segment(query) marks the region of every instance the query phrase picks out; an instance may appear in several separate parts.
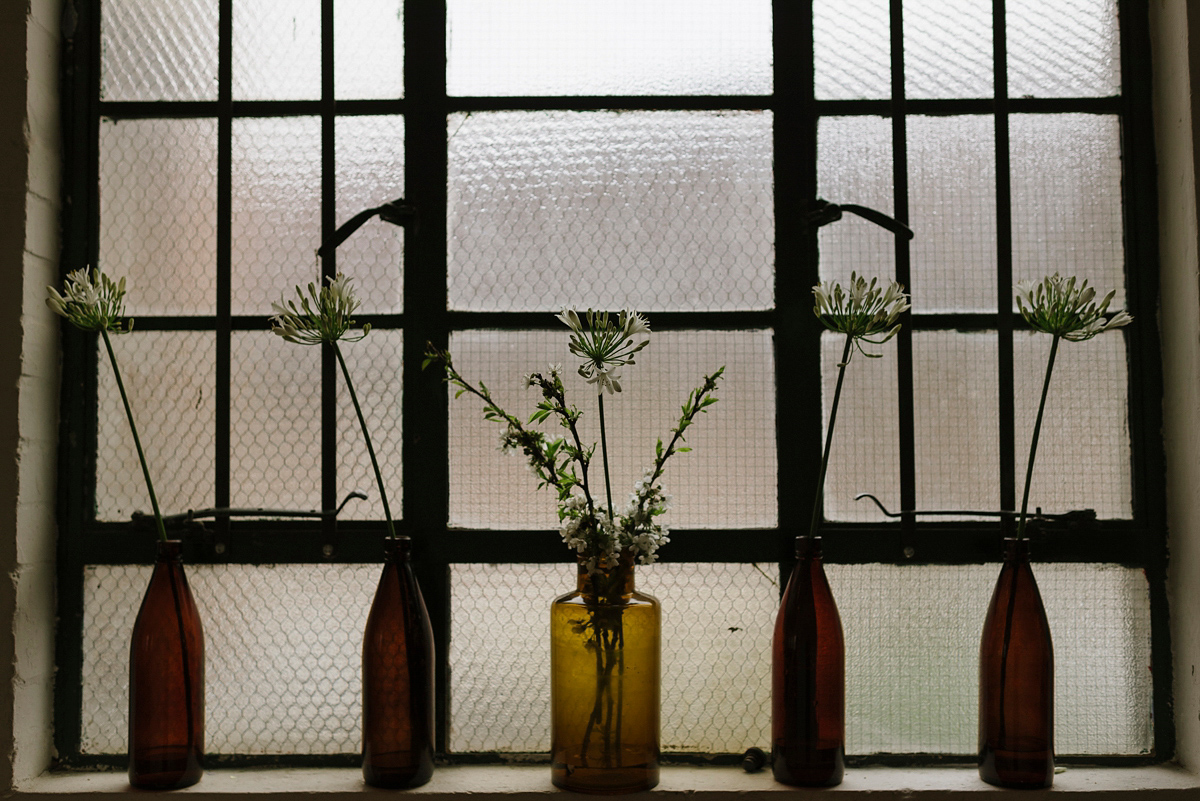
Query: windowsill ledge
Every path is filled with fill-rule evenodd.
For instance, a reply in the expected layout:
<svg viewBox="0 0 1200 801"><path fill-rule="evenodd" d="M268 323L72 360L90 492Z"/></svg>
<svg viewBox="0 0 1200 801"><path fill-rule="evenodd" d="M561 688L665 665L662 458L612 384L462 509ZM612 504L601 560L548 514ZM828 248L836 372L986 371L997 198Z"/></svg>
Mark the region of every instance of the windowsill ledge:
<svg viewBox="0 0 1200 801"><path fill-rule="evenodd" d="M969 794L976 800L1012 793L980 782L974 767L936 767L914 768L876 767L847 769L844 782L836 789L807 791L776 783L767 771L751 775L732 767L695 767L676 766L663 768L661 783L651 794L659 798L676 797L697 801L774 796L780 792L807 794L829 793L862 795L875 799L940 799ZM208 771L200 783L175 793L217 800L249 795L280 799L300 794L330 799L368 794L396 796L396 792L366 788L357 769L254 768ZM1200 799L1200 777L1172 765L1123 768L1071 768L1056 776L1052 791L1021 791L1021 799L1049 798L1048 793L1101 793L1105 799ZM427 785L404 793L420 796L427 801L481 801L489 797L541 798L562 793L550 784L547 766L474 765L439 767ZM125 796L132 792L123 772L46 774L21 783L9 797L32 800L66 795Z"/></svg>

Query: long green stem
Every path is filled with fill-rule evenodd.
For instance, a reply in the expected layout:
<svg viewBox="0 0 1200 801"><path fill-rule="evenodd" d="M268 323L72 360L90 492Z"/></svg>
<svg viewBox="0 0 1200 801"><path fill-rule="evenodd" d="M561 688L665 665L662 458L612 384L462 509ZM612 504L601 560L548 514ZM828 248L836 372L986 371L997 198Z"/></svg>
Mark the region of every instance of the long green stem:
<svg viewBox="0 0 1200 801"><path fill-rule="evenodd" d="M615 521L611 489L611 482L609 472L609 462L607 450L605 420L603 397L602 392L598 397L599 418L601 437L602 454L606 488L607 503L610 521Z"/></svg>
<svg viewBox="0 0 1200 801"><path fill-rule="evenodd" d="M809 536L815 536L818 528L823 498L823 490L841 392L843 384L844 374L850 358L854 339L853 334L847 334L843 355L839 365L839 369L827 432L814 501Z"/></svg>
<svg viewBox="0 0 1200 801"><path fill-rule="evenodd" d="M375 452L361 408L345 361L336 340L331 344L340 366L356 413L361 427L379 490L387 523L389 537L394 539L396 535L385 488Z"/></svg>
<svg viewBox="0 0 1200 801"><path fill-rule="evenodd" d="M107 351L131 430L135 446L149 494L160 539L164 542L168 539L154 488L127 395L107 330L101 327L100 332Z"/></svg>
<svg viewBox="0 0 1200 801"><path fill-rule="evenodd" d="M1055 334L1053 337L1038 410L1030 448L1020 517L1018 525L1017 538L1023 539L1026 527L1028 503L1036 453L1051 376L1061 335Z"/></svg>

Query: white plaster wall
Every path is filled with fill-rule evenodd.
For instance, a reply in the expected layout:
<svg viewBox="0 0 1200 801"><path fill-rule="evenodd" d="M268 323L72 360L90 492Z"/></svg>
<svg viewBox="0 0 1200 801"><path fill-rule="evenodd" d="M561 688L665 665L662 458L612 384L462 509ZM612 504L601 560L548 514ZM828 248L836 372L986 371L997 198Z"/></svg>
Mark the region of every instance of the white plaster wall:
<svg viewBox="0 0 1200 801"><path fill-rule="evenodd" d="M12 622L0 629L0 685L13 691L0 693L0 787L44 771L51 757L52 694L54 671L54 572L58 370L58 324L43 304L44 287L58 279L60 163L58 99L59 20L61 8L59 0L0 0L0 177L0 348L0 621Z"/></svg>

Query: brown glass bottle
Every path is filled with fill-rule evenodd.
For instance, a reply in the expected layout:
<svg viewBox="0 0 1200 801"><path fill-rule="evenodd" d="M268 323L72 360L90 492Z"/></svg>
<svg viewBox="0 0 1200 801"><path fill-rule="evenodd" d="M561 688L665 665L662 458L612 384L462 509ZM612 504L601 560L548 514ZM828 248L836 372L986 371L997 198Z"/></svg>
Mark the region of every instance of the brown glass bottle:
<svg viewBox="0 0 1200 801"><path fill-rule="evenodd" d="M363 778L368 785L386 788L416 787L427 782L433 773L434 737L434 641L430 619L410 563L411 543L408 537L385 538L385 565L366 624L363 648Z"/></svg>
<svg viewBox="0 0 1200 801"><path fill-rule="evenodd" d="M578 792L612 794L648 790L658 785L660 769L660 678L661 606L655 598L635 591L632 560L624 557L616 567L603 567L592 577L581 564L578 571L577 590L555 599L551 609L551 738L552 782L557 787Z"/></svg>
<svg viewBox="0 0 1200 801"><path fill-rule="evenodd" d="M195 784L203 774L204 728L204 638L200 618L181 563L181 542L159 541L156 565L133 628L130 655L129 734L129 781L134 787L148 789L173 789Z"/></svg>
<svg viewBox="0 0 1200 801"><path fill-rule="evenodd" d="M984 624L980 652L979 774L985 782L1005 787L1034 788L1050 787L1053 779L1053 700L1054 668L1052 638L1041 597L1029 563L1028 540L1006 539L1005 558Z"/></svg>
<svg viewBox="0 0 1200 801"><path fill-rule="evenodd" d="M773 641L772 681L772 769L775 779L786 784L804 786L834 786L842 781L844 770L844 641L840 617L823 569L821 538L802 536L796 539L797 562L786 587L776 622Z"/></svg>

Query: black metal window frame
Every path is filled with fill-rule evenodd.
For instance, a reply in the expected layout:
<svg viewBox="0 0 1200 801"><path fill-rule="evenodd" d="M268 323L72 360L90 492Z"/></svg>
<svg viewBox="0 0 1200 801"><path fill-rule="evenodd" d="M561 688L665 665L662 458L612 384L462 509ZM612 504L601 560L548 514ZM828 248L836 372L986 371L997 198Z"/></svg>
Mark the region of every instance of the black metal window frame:
<svg viewBox="0 0 1200 801"><path fill-rule="evenodd" d="M405 197L420 213L420 233L405 236L403 314L359 316L376 328L404 330L402 458L405 470L401 530L413 537L418 573L438 638L438 750L446 752L450 570L455 563L556 563L569 559L554 531L451 532L448 521L448 396L444 385L420 369L426 340L445 348L453 331L476 329L551 329L557 326L547 313L479 313L447 310L447 118L451 113L498 110L771 110L774 124L775 306L770 311L654 313L655 330L760 328L774 332L777 408L789 408L788 425L777 426L779 526L765 530L676 530L662 561L777 563L781 579L790 572L797 509L811 508L823 410L811 379L821 374L820 325L811 314L811 286L818 282L817 229L802 223L817 198L817 125L820 117L865 115L891 118L897 219L907 221L906 123L909 115L990 115L995 125L998 277L995 314L907 314L897 351L901 508L915 507L913 330L984 330L998 332L1001 505L1015 507L1013 335L1023 324L1011 311L1013 276L1008 118L1014 113L1081 113L1120 117L1127 309L1146 322L1123 330L1128 346L1129 425L1132 445L1133 519L1064 526L1038 546L1038 556L1045 561L1117 563L1146 570L1151 596L1154 747L1152 755L1062 758L1061 762L1131 764L1171 759L1174 749L1166 589L1165 467L1161 438L1161 373L1155 316L1158 296L1156 194L1150 107L1149 35L1145 3L1119 0L1122 93L1113 97L1058 99L1010 98L1007 93L1005 25L994 25L994 98L914 101L905 98L902 2L891 1L891 98L886 100L818 100L814 97L812 2L776 0L773 11L774 92L765 96L449 97L446 93L446 11L440 2L408 0L405 5L405 96L400 100L334 101L333 0L322 0L321 100L308 101L233 101L231 92L233 0L219 0L218 100L201 102L113 102L100 100L100 2L66 2L63 109L66 159L63 271L97 263L99 235L99 125L102 118L209 118L218 121L217 302L215 316L138 316L138 330L212 330L216 339L215 506L230 505L230 343L232 331L266 330L266 317L231 315L231 131L234 118L317 116L322 126L321 237L334 231L334 122L338 116L392 114L405 118ZM85 565L151 563L152 537L132 524L95 521L97 352L94 337L64 327L59 509L56 746L63 765L116 764L124 759L80 754L83 578ZM190 563L378 562L383 522L224 520L186 546ZM898 522L878 524L827 523L826 558L831 563L966 564L997 560L1004 527L990 522L919 522L907 513ZM322 503L327 510L337 505L335 363L322 354ZM224 764L354 765L356 755L259 757L219 757ZM955 756L907 754L851 756L850 764L920 764L953 760ZM896 238L895 279L911 286L908 242ZM501 755L453 754L458 761L501 760ZM335 253L322 259L322 275L336 273ZM1004 19L1006 0L993 0L993 19ZM709 758L678 754L681 761Z"/></svg>

